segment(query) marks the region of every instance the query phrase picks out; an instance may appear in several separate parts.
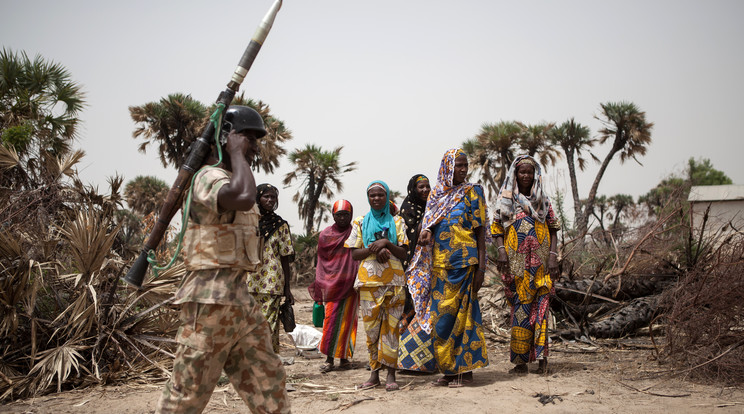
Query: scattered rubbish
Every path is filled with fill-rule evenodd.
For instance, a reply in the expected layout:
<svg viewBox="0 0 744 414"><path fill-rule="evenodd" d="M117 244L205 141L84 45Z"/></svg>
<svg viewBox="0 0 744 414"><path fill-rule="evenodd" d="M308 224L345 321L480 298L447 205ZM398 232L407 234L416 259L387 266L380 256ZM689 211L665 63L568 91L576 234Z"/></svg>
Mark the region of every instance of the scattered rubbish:
<svg viewBox="0 0 744 414"><path fill-rule="evenodd" d="M536 393L536 394L532 396L539 399L537 400L544 405L548 404L546 403L551 403L555 404L555 400L558 400L562 402L563 400L560 396L556 395L549 395L541 393Z"/></svg>

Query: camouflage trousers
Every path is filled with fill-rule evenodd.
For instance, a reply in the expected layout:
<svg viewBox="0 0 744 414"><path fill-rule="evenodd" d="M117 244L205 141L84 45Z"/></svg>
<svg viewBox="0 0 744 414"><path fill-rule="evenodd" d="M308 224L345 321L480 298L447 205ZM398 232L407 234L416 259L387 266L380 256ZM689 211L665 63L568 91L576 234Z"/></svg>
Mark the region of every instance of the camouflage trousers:
<svg viewBox="0 0 744 414"><path fill-rule="evenodd" d="M280 307L283 296L258 293L250 293L259 304L261 308L261 312L266 319L271 330L271 339L274 352L278 354L280 349L279 340L280 329L279 312Z"/></svg>
<svg viewBox="0 0 744 414"><path fill-rule="evenodd" d="M290 407L285 387L286 375L280 359L273 351L270 339L271 332L255 301L247 306L232 306L187 302L182 305L181 324L176 338L179 343L171 377L167 383L157 406L156 413L201 413L209 401L223 369L237 392L253 413L290 413Z"/></svg>

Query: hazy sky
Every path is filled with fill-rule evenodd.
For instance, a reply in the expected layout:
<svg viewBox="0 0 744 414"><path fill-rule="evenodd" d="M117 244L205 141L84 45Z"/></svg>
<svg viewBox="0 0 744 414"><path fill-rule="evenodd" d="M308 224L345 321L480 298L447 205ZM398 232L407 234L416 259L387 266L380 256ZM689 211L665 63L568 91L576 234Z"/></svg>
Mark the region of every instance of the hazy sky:
<svg viewBox="0 0 744 414"><path fill-rule="evenodd" d="M313 143L328 149L343 145L342 162L358 161L358 169L344 178L344 191L337 196L350 199L359 215L369 210L364 191L370 180L381 179L403 194L410 175L423 172L434 182L443 152L476 135L483 123L514 119L526 123L563 122L572 117L596 133L601 126L594 118L601 102L632 101L655 123L649 153L637 163L612 161L598 193L642 195L668 175L681 170L689 157L708 158L738 184L744 184L744 169L739 162L744 152L740 120L744 111L744 1L722 1L420 1L286 0L266 41L241 89L249 97L265 101L294 134L287 151ZM223 89L271 0L219 1L0 1L0 46L63 64L88 95L79 145L88 152L79 169L83 179L107 191L106 178L118 172L128 181L139 175L154 175L171 184L177 171L161 167L155 152L138 153L128 107L155 101L173 92L187 93L205 103L212 103ZM293 227L293 232L303 232L291 197L297 189L280 189L280 213ZM568 186L567 170L564 161L548 171L551 194ZM257 181L279 185L291 166L285 158L275 175L258 174ZM581 196L585 198L598 168L594 164L579 176ZM598 147L593 152L602 159L609 148Z"/></svg>

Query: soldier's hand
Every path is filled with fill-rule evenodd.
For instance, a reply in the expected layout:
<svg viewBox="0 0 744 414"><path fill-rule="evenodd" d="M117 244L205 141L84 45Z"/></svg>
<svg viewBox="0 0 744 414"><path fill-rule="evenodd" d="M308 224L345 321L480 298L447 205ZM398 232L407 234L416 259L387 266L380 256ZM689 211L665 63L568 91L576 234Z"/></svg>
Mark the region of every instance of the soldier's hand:
<svg viewBox="0 0 744 414"><path fill-rule="evenodd" d="M235 130L231 130L228 134L226 146L225 147L228 153L231 155L235 154L241 156L241 157L245 155L250 146L247 134L243 133L236 133Z"/></svg>

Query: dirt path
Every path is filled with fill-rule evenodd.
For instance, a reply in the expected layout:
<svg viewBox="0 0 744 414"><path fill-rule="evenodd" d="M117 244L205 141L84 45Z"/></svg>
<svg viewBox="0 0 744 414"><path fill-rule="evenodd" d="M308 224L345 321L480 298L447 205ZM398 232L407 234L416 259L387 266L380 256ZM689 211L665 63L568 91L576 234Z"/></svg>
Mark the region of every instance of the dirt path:
<svg viewBox="0 0 744 414"><path fill-rule="evenodd" d="M295 390L289 393L294 413L323 413L327 412L431 414L436 412L479 413L526 412L567 413L744 413L744 389L697 384L678 377L672 378L656 375L664 368L654 361L650 341L640 338L633 341L624 349L595 348L587 345L559 343L553 345L549 375L508 375L507 344L496 342L489 342L489 367L475 371L474 383L466 387L452 389L430 385L437 376L399 374L398 381L402 389L396 392L385 392L384 388L361 391L354 390L354 385L367 379L369 372L365 368L367 356L364 331L360 320L354 361L356 369L320 374L319 368L324 359L308 359L296 355L287 336L282 335L282 357L294 357L294 364L286 366L288 381ZM131 384L70 391L11 403L0 407L2 413L80 413L93 414L132 413L153 413L163 384ZM217 387L205 413L249 413L248 409L228 384ZM311 303L304 289L297 289L295 311L299 324L311 325Z"/></svg>

